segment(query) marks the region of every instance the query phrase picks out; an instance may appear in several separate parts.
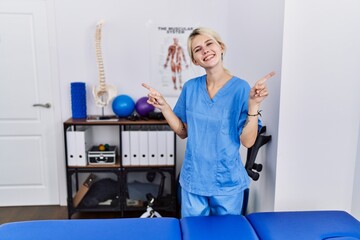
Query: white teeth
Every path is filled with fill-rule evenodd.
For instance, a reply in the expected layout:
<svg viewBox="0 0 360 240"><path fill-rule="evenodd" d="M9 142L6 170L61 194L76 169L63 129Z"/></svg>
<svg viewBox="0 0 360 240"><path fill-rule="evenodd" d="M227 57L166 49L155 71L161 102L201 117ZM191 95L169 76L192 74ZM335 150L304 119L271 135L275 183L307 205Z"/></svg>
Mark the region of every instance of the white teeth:
<svg viewBox="0 0 360 240"><path fill-rule="evenodd" d="M209 56L205 58L204 57L204 61L208 61L209 59L213 58L213 55L211 55Z"/></svg>

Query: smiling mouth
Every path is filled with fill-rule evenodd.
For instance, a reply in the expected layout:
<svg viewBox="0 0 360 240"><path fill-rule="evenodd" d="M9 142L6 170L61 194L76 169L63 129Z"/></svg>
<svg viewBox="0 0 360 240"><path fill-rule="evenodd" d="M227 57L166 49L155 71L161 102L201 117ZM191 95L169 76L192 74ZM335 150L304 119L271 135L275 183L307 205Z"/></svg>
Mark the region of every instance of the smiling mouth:
<svg viewBox="0 0 360 240"><path fill-rule="evenodd" d="M215 55L210 55L206 57L202 60L204 61L207 61L213 59Z"/></svg>

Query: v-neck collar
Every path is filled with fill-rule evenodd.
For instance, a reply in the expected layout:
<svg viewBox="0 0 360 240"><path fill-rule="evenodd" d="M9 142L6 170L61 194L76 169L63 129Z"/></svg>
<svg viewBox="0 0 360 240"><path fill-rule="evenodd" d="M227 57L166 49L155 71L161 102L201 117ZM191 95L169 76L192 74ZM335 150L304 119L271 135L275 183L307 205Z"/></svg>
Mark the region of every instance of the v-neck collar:
<svg viewBox="0 0 360 240"><path fill-rule="evenodd" d="M202 81L201 86L202 84L202 90L204 94L206 102L212 106L216 101L216 100L224 94L225 94L227 89L228 89L231 84L230 84L235 78L233 75L217 92L213 97L214 98L210 98L210 96L207 90L206 79L207 75L203 75L202 77Z"/></svg>

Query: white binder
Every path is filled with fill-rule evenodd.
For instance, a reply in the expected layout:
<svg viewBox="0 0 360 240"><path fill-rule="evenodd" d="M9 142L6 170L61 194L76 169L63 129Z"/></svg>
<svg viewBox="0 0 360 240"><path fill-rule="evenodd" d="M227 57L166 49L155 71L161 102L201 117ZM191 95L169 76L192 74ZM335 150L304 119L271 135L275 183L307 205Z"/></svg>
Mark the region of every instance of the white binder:
<svg viewBox="0 0 360 240"><path fill-rule="evenodd" d="M160 165L165 165L167 164L166 147L166 131L157 131L157 150L158 156L157 160L158 160L157 164Z"/></svg>
<svg viewBox="0 0 360 240"><path fill-rule="evenodd" d="M91 128L86 127L82 126L78 126L76 130L72 128L67 129L66 135L67 139L67 153L68 165L71 166L86 166L87 164L87 151L90 147L91 146L90 142L91 136Z"/></svg>
<svg viewBox="0 0 360 240"><path fill-rule="evenodd" d="M135 131L131 130L130 133L130 154L131 152L130 162L131 166L139 166L140 164L140 159L139 154L140 156L139 139L139 131Z"/></svg>
<svg viewBox="0 0 360 240"><path fill-rule="evenodd" d="M148 135L147 131L139 131L139 143L140 161L139 161L141 166L148 166L149 164L149 152L148 139Z"/></svg>
<svg viewBox="0 0 360 240"><path fill-rule="evenodd" d="M75 133L72 127L69 127L66 131L67 152L67 156L68 166L76 166L77 164L77 159L76 154L77 156L76 150L76 146Z"/></svg>
<svg viewBox="0 0 360 240"><path fill-rule="evenodd" d="M148 142L149 160L149 165L158 165L157 156L158 158L157 149L157 132L155 131L148 131Z"/></svg>
<svg viewBox="0 0 360 240"><path fill-rule="evenodd" d="M80 166L86 166L87 164L87 151L90 147L90 142L91 128L85 127L81 127L75 131L76 150L77 156L76 154L77 160L77 165Z"/></svg>
<svg viewBox="0 0 360 240"><path fill-rule="evenodd" d="M121 134L121 142L122 146L121 150L122 150L121 154L122 160L122 165L125 166L129 166L131 165L130 158L130 132L128 131L122 131Z"/></svg>
<svg viewBox="0 0 360 240"><path fill-rule="evenodd" d="M175 153L174 140L175 142L174 136L174 132L172 131L166 131L166 165L174 165L175 163Z"/></svg>

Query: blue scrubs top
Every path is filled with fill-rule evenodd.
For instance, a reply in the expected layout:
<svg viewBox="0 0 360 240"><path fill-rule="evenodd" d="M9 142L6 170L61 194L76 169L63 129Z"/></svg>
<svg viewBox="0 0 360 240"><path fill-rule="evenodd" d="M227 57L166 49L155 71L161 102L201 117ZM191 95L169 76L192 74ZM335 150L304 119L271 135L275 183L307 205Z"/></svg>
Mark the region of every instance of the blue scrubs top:
<svg viewBox="0 0 360 240"><path fill-rule="evenodd" d="M216 94L211 100L208 94L206 84L206 75L189 80L185 83L180 96L174 108L174 112L188 127L188 136L186 149L180 177L180 183L183 189L191 193L204 196L223 195L229 195L240 192L249 186L250 181L240 157L239 149L240 147L240 136L247 117L250 87L247 82L237 77L232 77ZM259 119L259 130L261 123Z"/></svg>

